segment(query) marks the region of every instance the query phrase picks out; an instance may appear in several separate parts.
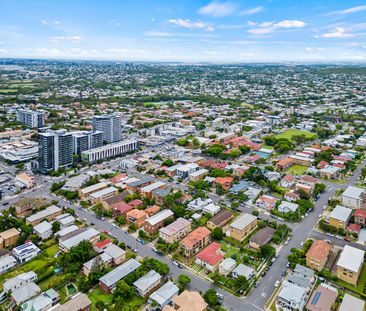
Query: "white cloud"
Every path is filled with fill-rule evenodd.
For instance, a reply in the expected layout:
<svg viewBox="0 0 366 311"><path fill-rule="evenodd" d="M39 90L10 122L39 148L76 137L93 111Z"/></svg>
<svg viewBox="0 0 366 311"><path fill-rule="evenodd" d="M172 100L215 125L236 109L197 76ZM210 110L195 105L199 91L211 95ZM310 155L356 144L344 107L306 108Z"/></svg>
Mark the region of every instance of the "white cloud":
<svg viewBox="0 0 366 311"><path fill-rule="evenodd" d="M80 43L81 39L81 37L79 36L55 36L50 38L50 42L54 43L67 42Z"/></svg>
<svg viewBox="0 0 366 311"><path fill-rule="evenodd" d="M337 27L327 33L322 34L321 37L326 38L343 38L352 37L355 35L346 32L348 31L345 28L341 27Z"/></svg>
<svg viewBox="0 0 366 311"><path fill-rule="evenodd" d="M117 27L121 25L116 19L109 21L110 24L114 26L118 26Z"/></svg>
<svg viewBox="0 0 366 311"><path fill-rule="evenodd" d="M154 37L167 37L172 36L172 34L168 32L152 31L146 31L145 33L144 31L144 35Z"/></svg>
<svg viewBox="0 0 366 311"><path fill-rule="evenodd" d="M47 24L48 26L48 22L46 20L42 20L41 23L46 26Z"/></svg>
<svg viewBox="0 0 366 311"><path fill-rule="evenodd" d="M264 22L258 25L260 27L248 30L248 34L249 33L256 35L259 35L271 33L276 30L279 29L283 29L300 28L304 27L306 25L305 22L298 20L284 20L276 23L272 22Z"/></svg>
<svg viewBox="0 0 366 311"><path fill-rule="evenodd" d="M55 25L60 25L61 24L60 21L56 20L54 22Z"/></svg>
<svg viewBox="0 0 366 311"><path fill-rule="evenodd" d="M5 49L0 49L0 53L6 53L8 51Z"/></svg>
<svg viewBox="0 0 366 311"><path fill-rule="evenodd" d="M359 5L361 6L357 6L343 10L336 12L339 14L348 14L364 11L366 10L366 5Z"/></svg>
<svg viewBox="0 0 366 311"><path fill-rule="evenodd" d="M199 21L194 22L189 20L190 19L169 19L168 23L169 22L172 25L190 29L203 29L207 31L213 31L214 29L213 27L203 22Z"/></svg>
<svg viewBox="0 0 366 311"><path fill-rule="evenodd" d="M228 1L226 2L213 1L211 2L205 6L204 6L199 9L199 13L203 15L208 15L214 17L223 17L231 15L236 12L237 6L233 3Z"/></svg>
<svg viewBox="0 0 366 311"><path fill-rule="evenodd" d="M239 15L252 15L260 12L263 11L263 7L259 6L251 9L244 10L240 12L239 11Z"/></svg>

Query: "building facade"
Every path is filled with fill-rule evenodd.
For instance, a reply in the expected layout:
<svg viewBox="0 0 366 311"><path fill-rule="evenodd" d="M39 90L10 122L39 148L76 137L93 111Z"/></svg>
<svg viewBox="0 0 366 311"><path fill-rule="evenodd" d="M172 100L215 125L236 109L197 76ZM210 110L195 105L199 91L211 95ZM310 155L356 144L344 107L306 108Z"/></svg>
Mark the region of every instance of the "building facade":
<svg viewBox="0 0 366 311"><path fill-rule="evenodd" d="M121 141L122 124L122 120L121 116L113 115L99 115L97 116L93 116L93 129L95 130L102 131L103 133L103 142L110 143Z"/></svg>

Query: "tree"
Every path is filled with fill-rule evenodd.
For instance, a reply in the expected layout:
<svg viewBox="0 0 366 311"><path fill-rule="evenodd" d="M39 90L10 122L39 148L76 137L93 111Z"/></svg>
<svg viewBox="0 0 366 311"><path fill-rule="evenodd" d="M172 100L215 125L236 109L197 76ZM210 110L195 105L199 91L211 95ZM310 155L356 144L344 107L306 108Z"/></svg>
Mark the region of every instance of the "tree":
<svg viewBox="0 0 366 311"><path fill-rule="evenodd" d="M269 258L269 257L274 255L275 253L275 248L273 246L266 244L265 245L261 245L260 247L260 251L262 258Z"/></svg>
<svg viewBox="0 0 366 311"><path fill-rule="evenodd" d="M118 281L115 289L113 293L113 297L114 301L117 297L122 297L123 299L127 299L131 298L134 294L134 289L123 280L119 280L121 281Z"/></svg>
<svg viewBox="0 0 366 311"><path fill-rule="evenodd" d="M56 221L55 220L52 224L52 232L55 233L60 230L61 227L60 222Z"/></svg>
<svg viewBox="0 0 366 311"><path fill-rule="evenodd" d="M183 274L182 274L178 276L178 286L180 290L180 292L183 292L186 287L191 281L190 277L187 276Z"/></svg>
<svg viewBox="0 0 366 311"><path fill-rule="evenodd" d="M217 240L218 241L224 238L225 237L225 233L223 232L222 228L218 227L216 228L212 231L212 235L213 239Z"/></svg>
<svg viewBox="0 0 366 311"><path fill-rule="evenodd" d="M211 306L212 307L217 305L219 301L216 290L212 288L210 289L209 289L204 293L203 297L207 304Z"/></svg>

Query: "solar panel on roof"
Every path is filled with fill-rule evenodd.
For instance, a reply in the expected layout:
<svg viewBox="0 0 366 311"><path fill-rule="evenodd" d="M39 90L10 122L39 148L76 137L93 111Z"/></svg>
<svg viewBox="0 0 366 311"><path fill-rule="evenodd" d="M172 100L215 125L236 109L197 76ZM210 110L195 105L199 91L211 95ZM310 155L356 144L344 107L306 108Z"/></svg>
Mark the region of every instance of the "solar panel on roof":
<svg viewBox="0 0 366 311"><path fill-rule="evenodd" d="M311 304L316 305L321 295L321 292L316 292L312 300Z"/></svg>

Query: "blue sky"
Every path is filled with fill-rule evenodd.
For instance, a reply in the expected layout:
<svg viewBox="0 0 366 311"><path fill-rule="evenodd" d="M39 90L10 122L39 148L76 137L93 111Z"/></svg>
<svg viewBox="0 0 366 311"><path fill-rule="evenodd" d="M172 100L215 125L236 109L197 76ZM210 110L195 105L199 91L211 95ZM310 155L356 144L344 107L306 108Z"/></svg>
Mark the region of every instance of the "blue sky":
<svg viewBox="0 0 366 311"><path fill-rule="evenodd" d="M211 1L189 0L62 0L0 0L0 57L21 57L67 59L142 61L224 62L228 63L249 62L318 61L318 62L341 61L366 62L366 1L308 0L253 0Z"/></svg>

